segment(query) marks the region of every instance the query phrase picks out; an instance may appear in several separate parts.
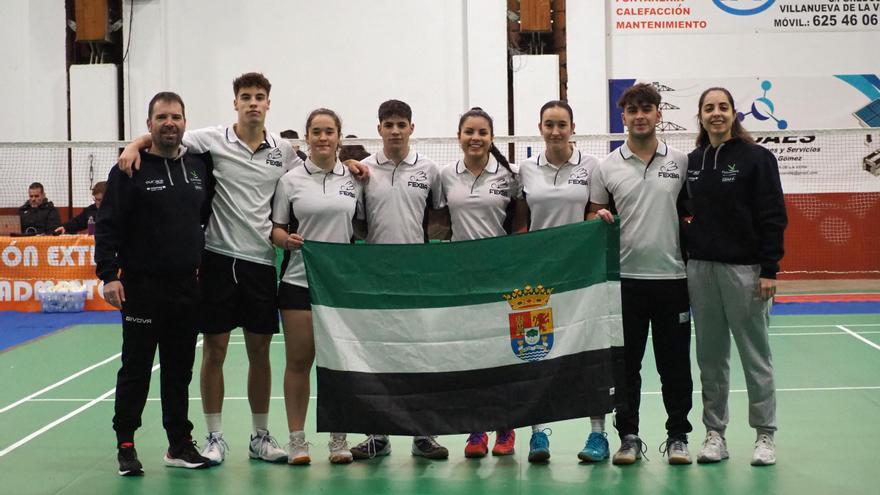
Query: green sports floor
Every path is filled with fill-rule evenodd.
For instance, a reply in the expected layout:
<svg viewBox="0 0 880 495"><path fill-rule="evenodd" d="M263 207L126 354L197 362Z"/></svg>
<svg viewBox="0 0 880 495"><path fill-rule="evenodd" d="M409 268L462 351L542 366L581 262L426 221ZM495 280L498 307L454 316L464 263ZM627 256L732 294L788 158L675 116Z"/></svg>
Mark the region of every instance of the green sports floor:
<svg viewBox="0 0 880 495"><path fill-rule="evenodd" d="M880 479L873 467L880 442L880 314L773 316L771 335L778 390L778 465L758 468L749 465L754 434L747 425L747 406L743 380L736 355L732 359L731 423L727 435L731 459L715 465L668 466L657 450L664 437L664 414L651 349L645 354L641 433L648 446L648 460L623 468L608 464L582 465L576 458L588 431L588 419L552 423L550 464L530 465L526 460L530 430L519 428L515 457L468 460L462 456L466 435L442 436L438 439L452 451L448 461L430 461L410 456L408 438L393 436L391 456L345 466L330 465L326 457L327 434L315 434L313 399L306 431L312 445L312 466L297 467L250 461L246 451L251 422L245 397L246 358L240 332L234 332L226 369L225 434L231 449L224 465L206 470L171 469L163 466L164 434L161 426L157 374L136 443L146 472L143 478L122 478L116 474L115 439L110 424L121 337L119 325L76 325L0 353L0 494L108 494L112 493L263 494L277 493L370 494L514 494L525 493L558 494L861 494L880 493ZM274 384L270 426L280 441L286 437L281 385L284 346L279 335L272 346ZM703 437L699 391L695 392L691 420L695 426L690 449L694 457ZM191 417L201 442L204 430L196 378L191 389ZM620 445L610 427L611 450ZM694 363L695 388L699 390L698 371ZM350 435L355 443L363 436Z"/></svg>

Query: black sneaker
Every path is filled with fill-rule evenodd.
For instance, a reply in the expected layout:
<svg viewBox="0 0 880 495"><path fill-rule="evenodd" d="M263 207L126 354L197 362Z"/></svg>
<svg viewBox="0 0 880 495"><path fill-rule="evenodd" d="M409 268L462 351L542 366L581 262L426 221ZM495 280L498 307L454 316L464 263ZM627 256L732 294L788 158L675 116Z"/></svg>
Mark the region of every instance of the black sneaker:
<svg viewBox="0 0 880 495"><path fill-rule="evenodd" d="M164 456L164 461L167 467L180 467L190 469L198 469L208 467L211 463L210 459L201 455L196 446L196 442L191 440L187 440L169 449Z"/></svg>
<svg viewBox="0 0 880 495"><path fill-rule="evenodd" d="M437 442L434 437L428 436L419 436L413 438L412 447L412 455L423 457L430 459L447 459L449 454L448 449Z"/></svg>
<svg viewBox="0 0 880 495"><path fill-rule="evenodd" d="M391 445L387 435L371 434L365 440L350 449L353 458L360 460L389 455L391 451Z"/></svg>
<svg viewBox="0 0 880 495"><path fill-rule="evenodd" d="M141 476L144 474L143 467L137 456L137 453L133 445L129 443L119 447L117 457L119 465L118 474L122 476Z"/></svg>

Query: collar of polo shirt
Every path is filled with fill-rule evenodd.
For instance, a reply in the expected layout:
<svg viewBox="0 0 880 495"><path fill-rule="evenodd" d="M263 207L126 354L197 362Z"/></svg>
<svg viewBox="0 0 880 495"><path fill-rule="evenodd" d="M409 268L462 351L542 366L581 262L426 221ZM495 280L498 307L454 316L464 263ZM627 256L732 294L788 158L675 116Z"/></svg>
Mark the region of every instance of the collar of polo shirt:
<svg viewBox="0 0 880 495"><path fill-rule="evenodd" d="M625 140L624 143L619 147L620 153L623 158L627 160L631 158L634 154L628 146ZM658 140L658 146L655 154L662 156L666 156L668 151L667 145L663 140Z"/></svg>
<svg viewBox="0 0 880 495"><path fill-rule="evenodd" d="M226 128L225 136L226 135L227 142L232 143L241 142L237 134L234 129L234 125L231 125ZM273 148L277 147L277 144L269 131L263 128L264 141L263 142L267 147L271 147Z"/></svg>
<svg viewBox="0 0 880 495"><path fill-rule="evenodd" d="M405 163L408 165L414 165L418 160L418 153L411 149L408 154L400 163ZM394 163L385 155L384 150L377 151L376 158L377 164L384 165L389 163L393 165Z"/></svg>
<svg viewBox="0 0 880 495"><path fill-rule="evenodd" d="M572 153L568 159L566 163L575 166L579 165L581 160L581 152L577 149L573 149ZM546 150L538 155L537 162L537 166L546 166L551 164L546 154ZM562 165L565 166L565 164Z"/></svg>
<svg viewBox="0 0 880 495"><path fill-rule="evenodd" d="M305 160L304 166L306 171L309 175L325 173L325 170L315 164L310 157ZM341 176L345 175L346 168L344 164L337 159L336 163L332 170L326 173L331 173L335 175Z"/></svg>
<svg viewBox="0 0 880 495"><path fill-rule="evenodd" d="M484 169L484 171L489 173L494 174L498 172L500 165L497 161L494 156L490 154L488 163ZM466 167L463 160L458 160L456 163L456 173L461 174L468 171Z"/></svg>

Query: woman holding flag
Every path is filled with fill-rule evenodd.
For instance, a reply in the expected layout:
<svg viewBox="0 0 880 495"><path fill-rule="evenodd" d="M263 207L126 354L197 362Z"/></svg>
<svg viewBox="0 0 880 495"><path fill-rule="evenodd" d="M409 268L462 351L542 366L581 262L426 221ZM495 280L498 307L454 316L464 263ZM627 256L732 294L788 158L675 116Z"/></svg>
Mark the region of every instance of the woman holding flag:
<svg viewBox="0 0 880 495"><path fill-rule="evenodd" d="M505 157L493 144L494 130L492 117L480 108L476 107L464 113L460 118L457 135L463 154L462 158L445 166L441 172L443 195L441 206L448 207L452 241L472 240L511 234L513 207L520 194L520 188L516 177ZM478 458L486 456L488 452L488 435L484 432L471 432L465 448L465 457ZM497 430L496 442L492 450L493 455L510 455L514 454L515 434L512 429Z"/></svg>
<svg viewBox="0 0 880 495"><path fill-rule="evenodd" d="M584 221L589 210L590 187L589 183L593 169L599 164L596 157L577 150L570 141L575 129L572 110L568 102L553 99L541 107L538 129L546 144L545 152L530 157L519 164L518 177L522 187L522 201L517 202L514 226L516 233L544 229ZM608 444L604 430L604 417L593 417L591 421L592 431L579 458L585 461L595 461L607 458ZM549 442L544 425L533 425L528 462L545 462L550 459Z"/></svg>
<svg viewBox="0 0 880 495"><path fill-rule="evenodd" d="M310 153L303 166L293 169L279 180L274 196L272 218L273 222L272 239L275 244L286 251L281 282L278 289L278 305L281 312L285 340L286 364L284 379L284 391L290 437L288 447L288 464L310 464L308 443L305 438L304 427L310 389L309 377L315 357L315 348L312 321L311 305L301 247L306 240L341 243L349 243L353 237L356 212L362 209L362 185L337 158L341 133L341 119L331 110L320 108L310 113L306 125L306 139ZM352 456L344 433L332 433L329 445L331 463L343 464L352 462Z"/></svg>

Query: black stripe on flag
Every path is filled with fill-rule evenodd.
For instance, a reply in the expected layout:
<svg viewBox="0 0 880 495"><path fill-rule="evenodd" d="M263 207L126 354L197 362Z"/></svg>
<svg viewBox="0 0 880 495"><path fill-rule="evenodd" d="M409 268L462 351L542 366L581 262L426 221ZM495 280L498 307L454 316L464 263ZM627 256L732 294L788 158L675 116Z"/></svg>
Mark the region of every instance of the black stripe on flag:
<svg viewBox="0 0 880 495"><path fill-rule="evenodd" d="M416 435L455 434L511 428L604 414L619 406L625 396L623 389L623 348L616 348L588 351L546 360L494 368L454 372L422 373L375 373L340 371L318 367L317 430L323 432L341 432L375 434Z"/></svg>

